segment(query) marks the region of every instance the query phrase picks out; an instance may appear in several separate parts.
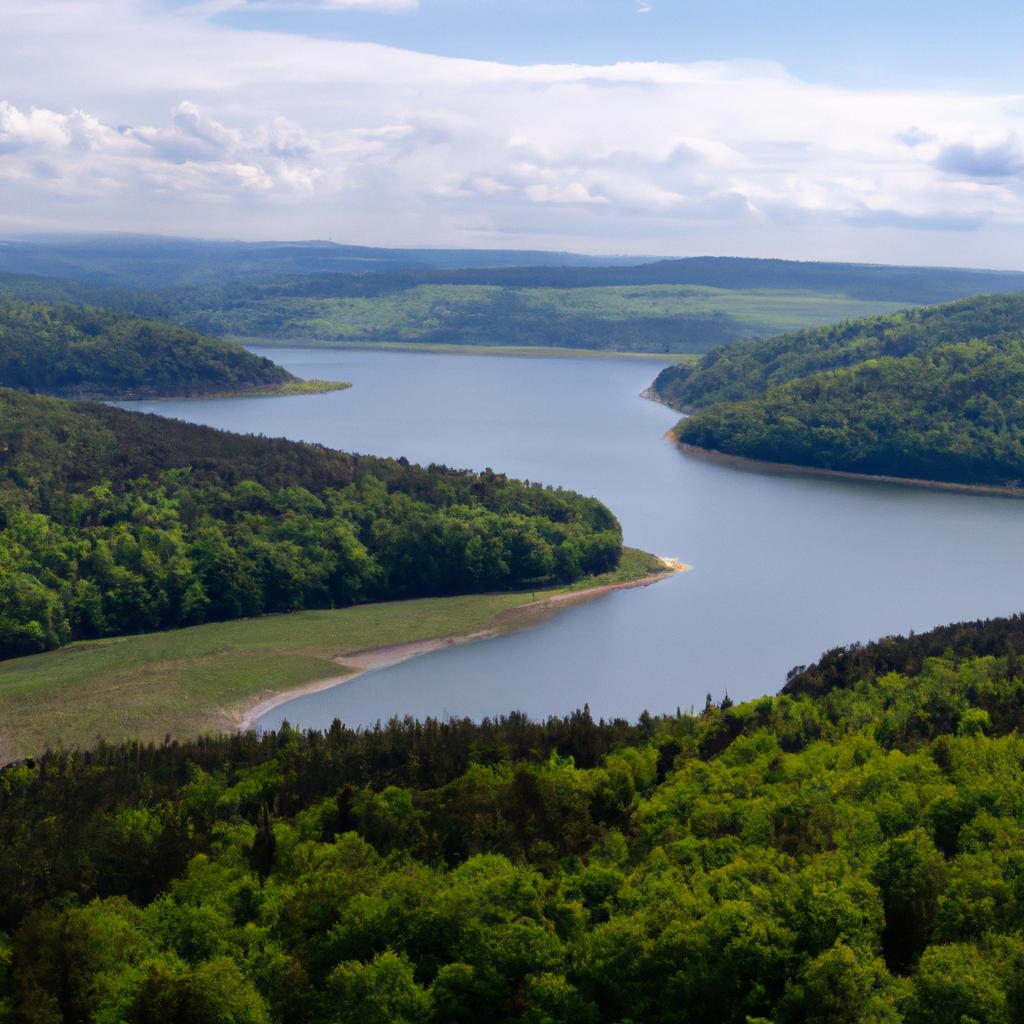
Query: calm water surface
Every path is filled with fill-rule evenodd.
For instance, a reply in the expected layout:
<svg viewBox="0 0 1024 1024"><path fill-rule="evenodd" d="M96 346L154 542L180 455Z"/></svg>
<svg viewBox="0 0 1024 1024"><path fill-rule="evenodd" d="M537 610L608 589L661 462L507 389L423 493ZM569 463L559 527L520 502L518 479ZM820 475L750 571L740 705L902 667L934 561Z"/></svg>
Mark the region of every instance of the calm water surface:
<svg viewBox="0 0 1024 1024"><path fill-rule="evenodd" d="M132 406L237 431L287 436L350 450L478 469L488 466L528 479L563 485L600 498L621 518L627 543L691 563L693 571L644 589L625 591L567 611L527 632L431 654L284 705L259 723L270 729L285 719L306 727L325 727L335 716L354 726L397 715L488 715L519 709L537 717L568 712L588 702L595 715L629 717L702 705L706 693L744 699L779 689L790 666L811 661L830 646L953 621L1015 612L1024 607L1020 569L1024 552L1024 503L890 486L752 473L685 456L662 438L676 414L639 397L659 368L650 362L281 349L261 351L300 376L353 381L353 389L321 396L139 403Z"/></svg>

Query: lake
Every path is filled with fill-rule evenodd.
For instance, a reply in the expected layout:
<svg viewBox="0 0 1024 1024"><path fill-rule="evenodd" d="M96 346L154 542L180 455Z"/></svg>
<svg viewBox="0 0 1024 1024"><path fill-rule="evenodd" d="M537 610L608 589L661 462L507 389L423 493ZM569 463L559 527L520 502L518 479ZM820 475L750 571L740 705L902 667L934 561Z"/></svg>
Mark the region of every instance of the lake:
<svg viewBox="0 0 1024 1024"><path fill-rule="evenodd" d="M598 496L620 516L626 543L692 564L691 571L646 588L624 591L572 608L525 632L430 654L281 706L259 722L269 729L286 720L305 727L326 727L335 716L353 726L396 715L481 717L519 709L537 717L569 712L588 703L595 718L703 707L706 694L744 699L779 690L790 667L812 661L831 646L953 621L1013 613L1024 607L1020 568L1024 551L1024 502L897 486L751 472L684 455L663 437L678 416L640 396L660 367L651 361L537 358L336 350L259 349L301 377L350 380L353 389L317 396L131 403L135 407L231 430L285 436L354 451L477 469L486 467Z"/></svg>

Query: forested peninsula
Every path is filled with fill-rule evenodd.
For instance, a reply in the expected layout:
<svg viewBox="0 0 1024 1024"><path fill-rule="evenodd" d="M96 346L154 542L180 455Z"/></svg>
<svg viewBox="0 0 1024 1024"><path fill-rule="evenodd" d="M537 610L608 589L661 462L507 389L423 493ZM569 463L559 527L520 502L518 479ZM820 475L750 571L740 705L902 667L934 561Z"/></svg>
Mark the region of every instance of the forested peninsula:
<svg viewBox="0 0 1024 1024"><path fill-rule="evenodd" d="M20 301L0 295L0 386L69 398L120 399L327 390L346 385L301 381L268 359L249 352L232 342L205 336L189 328L91 306Z"/></svg>
<svg viewBox="0 0 1024 1024"><path fill-rule="evenodd" d="M670 367L661 373L651 389L655 397L692 414L674 430L679 441L704 449L773 462L831 470L972 485L1019 487L1024 479L1024 294L987 296L716 349L691 366Z"/></svg>
<svg viewBox="0 0 1024 1024"><path fill-rule="evenodd" d="M0 388L0 626L0 658L52 649L73 639L135 633L267 613L342 606L365 601L498 590L571 581L616 567L621 554L621 531L615 517L598 501L567 491L514 481L490 471L474 473L342 453L309 444L239 435L100 405L68 402Z"/></svg>
<svg viewBox="0 0 1024 1024"><path fill-rule="evenodd" d="M395 722L366 731L282 732L53 753L0 770L0 1020L92 1021L96 1024L315 1024L525 1022L552 1024L715 1024L865 1022L872 1024L1009 1024L1024 1017L1024 773L1023 620L1017 616L832 652L818 666L796 669L783 695L656 718L595 723L586 711L536 724L517 714L497 721Z"/></svg>

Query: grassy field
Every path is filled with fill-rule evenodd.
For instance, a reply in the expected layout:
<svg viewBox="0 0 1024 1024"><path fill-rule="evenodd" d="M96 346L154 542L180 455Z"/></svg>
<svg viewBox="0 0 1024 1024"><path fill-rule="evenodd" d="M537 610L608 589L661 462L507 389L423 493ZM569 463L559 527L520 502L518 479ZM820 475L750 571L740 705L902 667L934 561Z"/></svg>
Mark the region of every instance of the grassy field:
<svg viewBox="0 0 1024 1024"><path fill-rule="evenodd" d="M555 590L477 595L395 602L208 624L175 631L76 643L50 653L0 662L0 763L57 745L87 746L102 738L114 740L132 736L150 740L235 728L241 708L255 697L343 674L335 657L411 641L459 635L493 627L501 614L557 593L643 578L662 568L657 559L634 549L626 549L619 571Z"/></svg>
<svg viewBox="0 0 1024 1024"><path fill-rule="evenodd" d="M568 289L503 287L487 285L425 285L374 297L278 297L240 301L227 310L205 311L213 318L207 327L237 338L261 337L319 345L384 343L441 346L484 345L512 353L526 346L647 353L700 353L715 345L753 335L769 335L907 308L908 302L853 299L841 294L769 289L736 290L690 285L611 286Z"/></svg>

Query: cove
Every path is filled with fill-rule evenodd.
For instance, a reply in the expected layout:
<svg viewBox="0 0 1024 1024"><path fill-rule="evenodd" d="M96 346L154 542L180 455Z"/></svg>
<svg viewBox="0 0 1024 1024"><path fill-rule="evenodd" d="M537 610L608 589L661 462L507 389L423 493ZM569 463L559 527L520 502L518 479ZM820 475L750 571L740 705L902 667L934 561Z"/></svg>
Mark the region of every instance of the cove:
<svg viewBox="0 0 1024 1024"><path fill-rule="evenodd" d="M279 706L257 723L271 729L285 719L303 727L325 727L336 717L351 725L368 725L393 715L482 717L519 709L535 717L567 713L588 703L595 718L702 708L706 694L744 699L779 690L790 667L814 660L828 647L960 620L1010 614L1024 607L1020 570L1024 554L1023 503L1013 500L864 482L752 472L685 455L663 437L677 414L640 397L660 368L650 361L533 358L346 350L259 349L300 376L352 381L353 389L323 395L131 403L127 406L231 430L308 440L353 451L477 469L485 467L598 496L619 515L627 543L690 563L691 571L644 589L620 592L564 612L526 632L432 653Z"/></svg>

